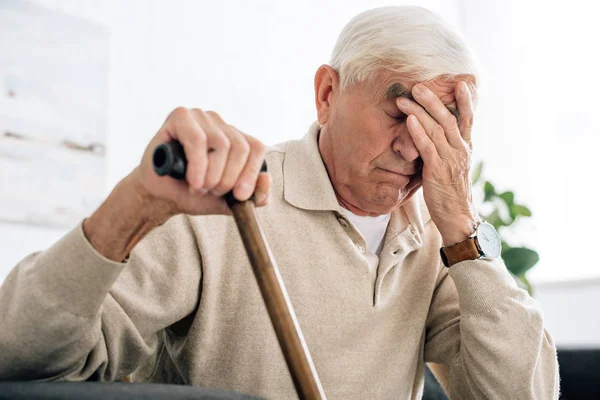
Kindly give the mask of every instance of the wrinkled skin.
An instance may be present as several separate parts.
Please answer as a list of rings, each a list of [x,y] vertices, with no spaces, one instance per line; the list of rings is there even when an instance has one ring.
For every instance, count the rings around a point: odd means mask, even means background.
[[[325,64],[317,72],[315,79],[316,102],[319,122],[322,126],[319,142],[320,151],[340,204],[356,214],[374,216],[388,213],[400,206],[422,186],[430,213],[446,244],[454,244],[467,238],[473,231],[479,219],[472,205],[469,175],[473,113],[472,94],[466,83],[472,83],[472,76],[462,76],[449,80],[441,78],[425,82],[411,81],[400,75],[389,71],[381,71],[373,82],[356,84],[341,92],[338,73]],[[395,84],[400,84],[406,91],[389,90]]]

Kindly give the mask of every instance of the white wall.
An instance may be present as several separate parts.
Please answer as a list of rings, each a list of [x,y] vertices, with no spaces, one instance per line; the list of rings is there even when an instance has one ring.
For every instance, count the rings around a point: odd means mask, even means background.
[[[540,283],[536,286],[534,296],[541,304],[544,310],[545,325],[552,335],[558,346],[565,348],[600,348],[600,311],[598,307],[600,303],[600,279],[583,279],[579,280]]]

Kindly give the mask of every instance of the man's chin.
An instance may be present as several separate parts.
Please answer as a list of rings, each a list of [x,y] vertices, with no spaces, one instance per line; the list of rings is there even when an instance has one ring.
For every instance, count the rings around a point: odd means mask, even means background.
[[[409,184],[401,188],[388,184],[379,184],[376,193],[370,197],[368,204],[369,212],[379,214],[387,214],[405,203],[415,192],[409,190]]]
[[[352,206],[363,212],[373,215],[380,215],[389,213],[406,203],[421,186],[421,181],[420,177],[412,177],[410,182],[400,187],[396,183],[386,182],[381,182],[352,188],[348,187],[349,191],[346,193],[350,199],[355,199],[351,202]],[[351,210],[351,207],[346,207]]]
[[[421,176],[413,176],[409,183],[401,187],[387,183],[381,183],[378,188],[378,193],[373,199],[375,204],[380,204],[382,208],[395,209],[410,200],[415,193],[420,189],[422,182]]]

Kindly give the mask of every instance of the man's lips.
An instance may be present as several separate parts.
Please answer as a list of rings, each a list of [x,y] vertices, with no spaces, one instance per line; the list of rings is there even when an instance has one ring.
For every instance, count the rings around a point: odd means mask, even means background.
[[[416,172],[404,171],[401,172],[397,171],[393,171],[383,168],[378,168],[384,175],[382,182],[385,182],[391,185],[400,189],[405,187],[416,177]]]
[[[391,173],[398,175],[404,176],[409,178],[415,175],[416,171],[411,172],[407,171],[395,171],[379,167],[379,169],[380,169],[386,172]]]

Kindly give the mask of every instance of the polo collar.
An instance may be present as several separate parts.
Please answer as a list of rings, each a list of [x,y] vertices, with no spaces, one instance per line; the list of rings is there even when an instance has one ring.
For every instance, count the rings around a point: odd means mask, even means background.
[[[323,211],[336,211],[340,208],[319,150],[317,141],[320,125],[316,122],[310,126],[308,133],[302,139],[289,142],[285,154],[283,169],[284,187],[284,199],[293,206],[306,210]]]

